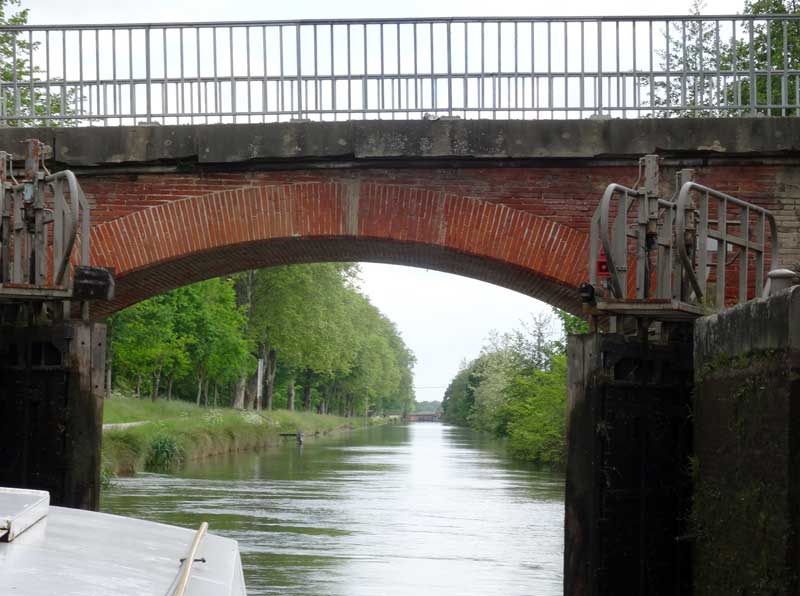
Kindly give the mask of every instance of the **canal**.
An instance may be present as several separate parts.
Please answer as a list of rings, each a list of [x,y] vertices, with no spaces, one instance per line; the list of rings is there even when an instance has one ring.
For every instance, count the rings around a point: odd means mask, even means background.
[[[187,467],[175,475],[145,475],[119,480],[103,493],[102,511],[193,527],[207,520],[212,531],[239,540],[249,595],[356,596],[429,594],[434,595],[493,594],[508,596],[553,596],[562,594],[564,476],[529,468],[506,457],[500,445],[469,430],[433,423],[419,423],[406,426],[384,426],[308,442],[300,448],[292,443],[266,451],[206,460]]]

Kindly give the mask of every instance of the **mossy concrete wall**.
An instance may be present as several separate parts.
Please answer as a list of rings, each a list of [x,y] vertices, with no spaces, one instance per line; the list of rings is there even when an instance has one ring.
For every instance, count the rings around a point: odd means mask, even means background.
[[[694,567],[696,596],[739,595],[798,595],[800,566],[800,285],[767,299],[753,301],[720,314],[700,319],[695,326],[694,344],[695,386],[695,458],[693,462],[695,485],[691,523],[695,540]]]

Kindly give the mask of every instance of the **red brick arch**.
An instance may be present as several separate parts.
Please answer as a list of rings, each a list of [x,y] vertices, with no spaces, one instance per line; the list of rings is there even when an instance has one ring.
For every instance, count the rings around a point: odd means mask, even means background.
[[[369,261],[412,265],[464,275],[500,285],[573,311],[579,309],[575,289],[586,277],[587,234],[547,218],[498,203],[438,190],[372,182],[344,180],[270,184],[234,188],[159,204],[102,223],[92,228],[91,245],[92,263],[114,267],[117,281],[115,301],[97,306],[94,314],[102,316],[146,298],[186,284],[247,269],[284,264],[329,261]]]

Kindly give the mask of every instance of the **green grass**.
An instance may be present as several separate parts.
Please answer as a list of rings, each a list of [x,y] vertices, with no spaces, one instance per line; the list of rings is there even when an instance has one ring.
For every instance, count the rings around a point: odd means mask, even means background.
[[[194,413],[208,410],[200,408],[189,402],[177,400],[168,401],[160,400],[153,402],[148,398],[140,399],[120,393],[114,392],[111,398],[105,401],[103,423],[119,423],[134,422],[146,420],[160,420],[192,415]]]
[[[142,470],[170,472],[189,460],[225,453],[258,448],[276,443],[281,433],[303,431],[308,434],[325,433],[344,428],[354,428],[381,421],[372,419],[351,418],[281,410],[268,412],[240,411],[227,408],[221,409],[200,408],[187,402],[149,401],[115,395],[104,404],[104,423],[148,420],[148,423],[130,428],[105,432],[103,436],[103,478],[109,478],[115,475],[131,475]]]

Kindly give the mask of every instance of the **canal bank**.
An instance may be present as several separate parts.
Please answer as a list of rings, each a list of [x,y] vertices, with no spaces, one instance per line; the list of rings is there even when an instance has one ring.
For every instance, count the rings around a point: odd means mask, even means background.
[[[277,445],[287,440],[285,435],[290,435],[290,441],[300,431],[307,440],[318,436],[386,423],[384,418],[348,418],[304,412],[275,411],[263,412],[201,408],[188,404],[172,405],[164,403],[163,408],[154,407],[145,401],[116,396],[105,405],[110,410],[108,418],[115,421],[103,434],[102,455],[102,475],[105,482],[116,476],[131,476],[143,471],[173,472],[190,462],[213,456],[259,449]],[[151,416],[151,420],[135,420],[137,414]],[[125,412],[124,422],[120,422],[119,411]]]

